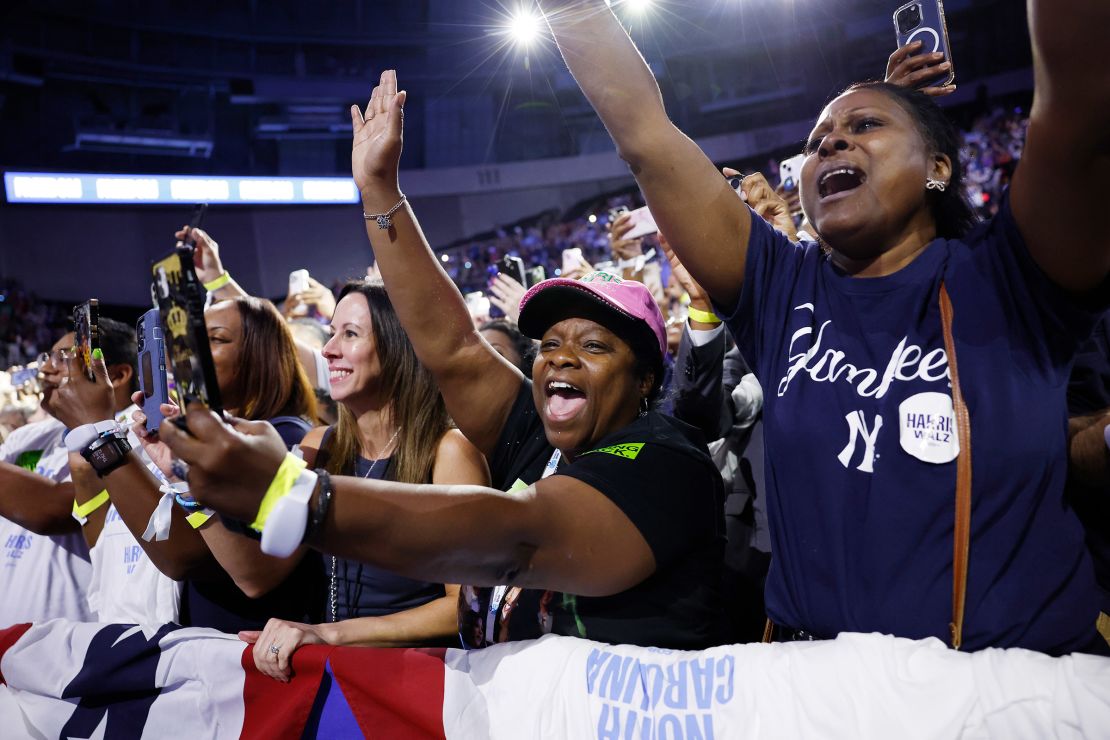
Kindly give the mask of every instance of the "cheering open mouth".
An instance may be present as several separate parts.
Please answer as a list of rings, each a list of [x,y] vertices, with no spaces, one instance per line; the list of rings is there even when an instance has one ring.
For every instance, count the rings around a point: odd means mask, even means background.
[[[834,163],[827,166],[818,179],[818,194],[821,199],[827,198],[856,189],[866,181],[867,177],[863,171],[853,165]]]
[[[571,418],[580,412],[587,402],[587,394],[575,385],[562,380],[548,380],[544,387],[546,399],[545,411],[548,418],[555,421],[563,421]]]

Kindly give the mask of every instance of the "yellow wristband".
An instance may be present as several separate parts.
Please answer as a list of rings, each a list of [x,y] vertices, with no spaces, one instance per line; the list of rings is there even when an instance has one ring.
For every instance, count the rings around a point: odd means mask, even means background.
[[[304,460],[291,453],[288,453],[279,467],[270,485],[261,502],[254,521],[250,524],[250,528],[258,532],[262,531],[268,518],[276,503],[290,492],[301,473],[307,466]]]
[[[715,313],[700,310],[693,307],[688,307],[688,319],[705,324],[717,324],[722,323],[722,319],[718,317]]]
[[[227,285],[231,279],[230,274],[225,270],[216,278],[209,282],[203,284],[205,289],[210,292],[213,292]]]
[[[79,504],[75,499],[73,504],[72,515],[82,526],[87,522],[88,516],[109,501],[109,492],[105,489],[84,504]]]
[[[213,515],[210,511],[205,510],[203,511],[197,511],[187,515],[186,518],[187,523],[195,530],[206,524]]]

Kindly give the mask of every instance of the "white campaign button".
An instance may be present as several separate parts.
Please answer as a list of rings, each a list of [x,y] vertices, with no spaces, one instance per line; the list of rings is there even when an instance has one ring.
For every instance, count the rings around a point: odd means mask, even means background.
[[[899,406],[900,444],[907,453],[925,462],[940,464],[954,460],[959,455],[959,444],[951,397],[946,394],[934,392],[923,392],[907,398]]]

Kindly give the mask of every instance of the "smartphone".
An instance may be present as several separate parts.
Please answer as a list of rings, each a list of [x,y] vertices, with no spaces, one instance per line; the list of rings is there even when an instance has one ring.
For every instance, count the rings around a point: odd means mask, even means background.
[[[309,273],[307,269],[299,269],[291,272],[289,276],[289,295],[304,292],[310,289],[309,278]]]
[[[290,296],[307,291],[310,287],[309,282],[309,273],[307,269],[300,269],[292,271],[289,275],[289,285],[288,296]],[[310,310],[310,306],[302,303],[293,310],[292,315],[297,316],[304,316],[308,314]]]
[[[620,216],[629,211],[629,207],[621,205],[623,206],[618,206],[609,210],[608,214],[609,224],[614,223]]]
[[[577,247],[566,249],[562,251],[562,264],[561,275],[579,268],[584,260],[581,248]]]
[[[522,258],[509,255],[505,255],[499,262],[499,272],[513,279],[523,286],[527,285],[527,278]]]
[[[177,247],[171,254],[153,264],[152,270],[168,367],[172,372],[175,382],[173,400],[182,409],[182,415],[174,418],[174,423],[182,426],[187,403],[200,400],[219,415],[222,405],[204,319],[204,307],[206,292],[195,273],[191,247]]]
[[[912,0],[894,10],[894,23],[898,48],[919,41],[923,42],[919,54],[942,52],[945,60],[951,64],[948,73],[930,81],[924,86],[931,87],[945,86],[955,81],[955,65],[951,57],[949,42],[943,5],[943,0]]]
[[[799,154],[781,162],[779,170],[780,183],[785,190],[790,191],[796,190],[800,182],[801,171],[806,157],[806,154]]]
[[[75,349],[77,357],[84,373],[90,381],[95,381],[95,375],[92,368],[92,352],[100,347],[98,325],[98,300],[94,298],[74,307],[73,312],[73,320],[75,336]]]
[[[624,235],[624,239],[632,239],[644,237],[658,232],[658,228],[652,215],[646,205],[630,212],[630,218],[633,225],[630,231]]]
[[[488,298],[480,291],[466,293],[464,296],[465,301],[472,318],[477,319],[485,320],[489,318],[491,310],[491,303]]]
[[[544,266],[540,265],[528,270],[526,276],[527,280],[526,287],[531,287],[540,282],[546,279],[546,272]]]
[[[139,383],[143,397],[143,410],[147,418],[146,425],[147,432],[156,433],[160,424],[164,417],[160,409],[161,404],[170,403],[165,352],[165,344],[159,309],[155,308],[143,314],[139,319],[136,326],[138,345]]]
[[[191,249],[195,248],[195,240],[192,233],[197,229],[201,227],[205,217],[208,205],[205,202],[194,206],[193,214],[183,242],[185,247]]]

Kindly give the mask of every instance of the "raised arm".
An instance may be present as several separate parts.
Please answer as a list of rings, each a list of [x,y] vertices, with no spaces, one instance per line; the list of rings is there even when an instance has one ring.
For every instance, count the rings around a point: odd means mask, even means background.
[[[1110,25],[1110,3],[1100,0],[1028,0],[1029,20],[1034,59],[1035,93],[1023,157],[1014,174],[1011,195],[1012,211],[1033,258],[1054,282],[1073,293],[1085,293],[1101,285],[1110,273],[1110,234],[1104,229],[1091,229],[1092,215],[1101,213],[1110,199],[1110,69],[1099,43],[1091,43],[1093,33]]]
[[[719,304],[734,305],[740,293],[750,227],[750,214],[700,148],[673,125],[667,116],[657,82],[621,24],[603,0],[542,0],[548,23],[568,67],[615,142],[620,157],[627,162],[660,229],[693,276],[702,283]]]
[[[485,454],[492,452],[524,376],[489,346],[476,330],[463,299],[430,248],[407,201],[390,216],[391,225],[383,230],[373,218],[366,221],[366,227],[379,269],[393,305],[421,363],[434,375],[452,418],[470,441]],[[404,91],[397,91],[396,74],[391,70],[384,73],[364,113],[354,105],[351,110],[353,131],[352,168],[366,214],[385,214],[402,200],[397,174],[402,145]]]

